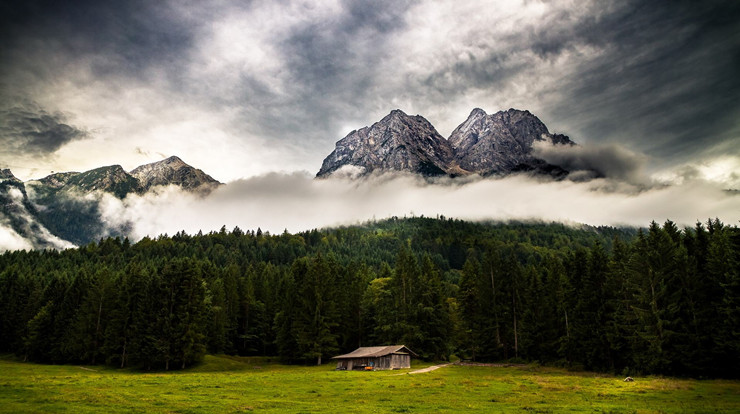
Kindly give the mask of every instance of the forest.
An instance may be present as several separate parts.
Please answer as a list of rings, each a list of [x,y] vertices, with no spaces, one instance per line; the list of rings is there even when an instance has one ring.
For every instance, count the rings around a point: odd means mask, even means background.
[[[23,360],[57,364],[70,363],[103,364],[147,370],[184,369],[201,361],[205,354],[271,355],[287,363],[316,364],[364,345],[405,344],[425,360],[445,360],[453,356],[470,360],[535,362],[624,375],[653,374],[701,377],[737,377],[740,370],[740,229],[713,219],[680,230],[671,220],[639,229],[514,222],[474,223],[447,218],[393,218],[352,226],[279,235],[236,228],[209,233],[164,235],[131,243],[128,239],[109,238],[74,249],[6,252],[0,256],[0,352],[17,354]]]

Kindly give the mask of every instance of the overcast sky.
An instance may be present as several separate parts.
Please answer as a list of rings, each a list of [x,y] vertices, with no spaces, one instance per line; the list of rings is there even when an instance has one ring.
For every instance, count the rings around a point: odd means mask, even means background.
[[[740,189],[740,1],[447,0],[311,1],[147,0],[113,1],[0,0],[0,168],[9,168],[22,180],[44,177],[54,171],[81,171],[118,163],[127,170],[174,155],[227,184],[205,199],[171,188],[119,200],[103,195],[100,216],[112,225],[131,224],[133,238],[185,230],[189,232],[218,230],[221,226],[291,232],[392,216],[441,214],[464,219],[530,219],[576,223],[641,226],[670,219],[686,227],[715,216],[732,225],[740,221],[740,192],[726,189]],[[371,125],[396,108],[425,117],[446,137],[478,106],[488,113],[513,108],[532,111],[555,133],[566,134],[582,146],[567,149],[538,144],[536,156],[573,170],[598,170],[605,178],[590,181],[578,173],[561,182],[518,176],[496,179],[470,178],[429,182],[412,176],[372,176],[362,181],[312,179],[337,141],[355,129]],[[0,219],[0,250],[32,246]]]
[[[225,182],[275,171],[317,171],[338,140],[351,131],[376,122],[394,108],[425,116],[446,137],[477,106],[490,113],[507,108],[529,109],[554,132],[563,133],[582,144],[614,144],[646,157],[648,171],[668,175],[687,166],[732,181],[731,173],[740,169],[740,2],[730,1],[389,1],[79,1],[0,1],[0,167],[9,167],[21,179],[40,178],[53,171],[84,170],[117,163],[128,169],[174,154]]]

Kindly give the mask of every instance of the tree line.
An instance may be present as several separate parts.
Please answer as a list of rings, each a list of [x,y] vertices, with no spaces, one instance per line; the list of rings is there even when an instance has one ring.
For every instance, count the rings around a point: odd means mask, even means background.
[[[403,343],[426,360],[444,360],[453,355],[478,361],[535,361],[603,372],[736,377],[740,367],[740,230],[715,219],[683,230],[670,221],[640,230],[534,223],[473,223],[443,218],[420,218],[397,218],[350,227],[279,235],[238,229],[192,235],[181,232],[131,243],[126,239],[110,238],[75,249],[7,252],[0,256],[0,352],[12,352],[27,360],[49,363],[98,363],[145,369],[182,369],[200,361],[205,353],[275,356],[292,363],[321,363],[331,356],[365,346]]]

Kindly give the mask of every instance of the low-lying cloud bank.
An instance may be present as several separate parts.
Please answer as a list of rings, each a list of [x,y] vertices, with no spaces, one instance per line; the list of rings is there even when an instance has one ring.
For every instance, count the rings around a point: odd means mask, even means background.
[[[351,224],[394,216],[446,216],[469,220],[536,220],[584,223],[594,225],[621,225],[644,226],[653,220],[661,222],[669,218],[681,225],[693,226],[696,222],[716,217],[729,224],[736,224],[740,216],[740,196],[724,190],[720,185],[702,180],[686,181],[680,185],[647,187],[600,179],[587,182],[563,181],[547,181],[522,175],[498,178],[439,179],[433,182],[415,176],[386,174],[357,180],[338,178],[315,180],[308,172],[287,174],[275,173],[232,182],[218,189],[204,199],[173,187],[163,188],[156,193],[142,196],[132,195],[123,200],[107,196],[101,206],[102,215],[110,225],[132,224],[131,237],[135,239],[183,230],[189,233],[216,231],[224,225],[228,228],[258,229],[279,233],[286,229],[291,232],[331,226]]]
[[[557,165],[569,171],[577,171],[578,175],[571,173],[570,178],[577,181],[579,177],[583,180],[594,178],[609,178],[634,184],[647,184],[649,180],[645,171],[645,165],[648,158],[643,154],[636,153],[622,146],[614,144],[593,144],[586,146],[553,145],[546,141],[535,141],[533,145],[533,152],[534,156],[542,159],[553,165]]]

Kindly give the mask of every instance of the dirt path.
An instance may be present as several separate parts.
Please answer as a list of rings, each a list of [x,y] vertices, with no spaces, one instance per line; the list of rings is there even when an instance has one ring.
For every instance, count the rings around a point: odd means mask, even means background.
[[[420,369],[406,373],[398,374],[394,374],[397,375],[416,374],[429,372],[444,367],[451,365],[470,366],[500,367],[523,367],[527,364],[518,364],[502,363],[498,364],[492,363],[478,363],[457,361],[438,365],[432,366],[426,368]]]
[[[407,373],[409,374],[413,374],[424,373],[432,371],[449,365],[451,365],[454,363],[447,363],[445,364],[437,365],[409,372]]]

